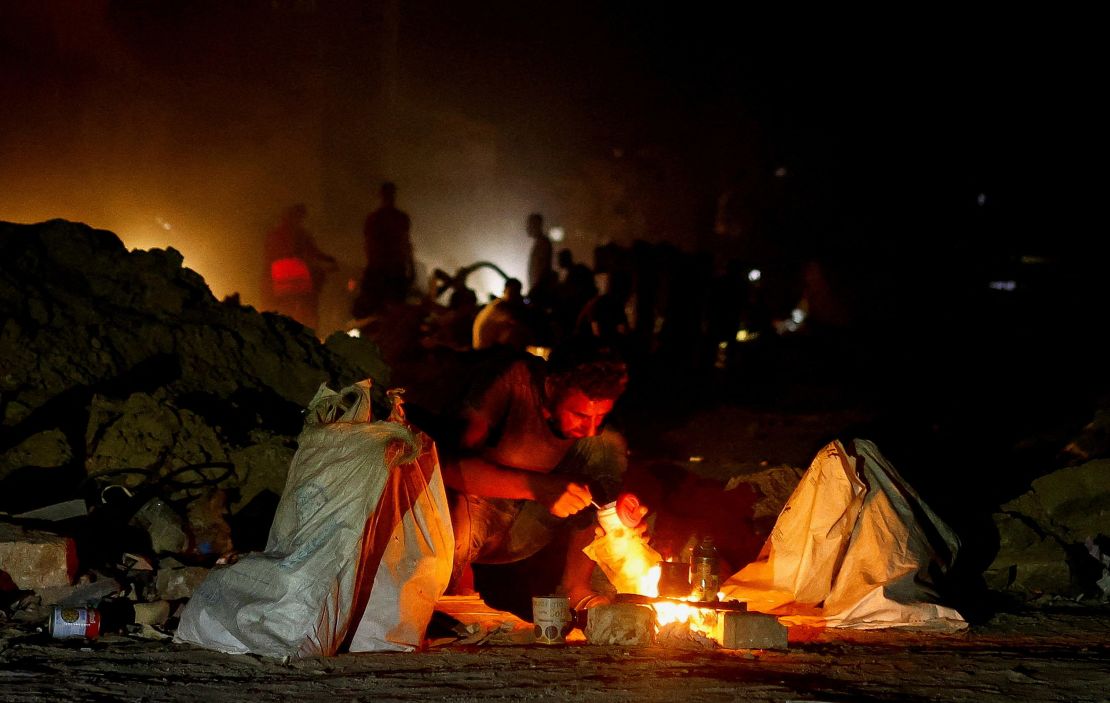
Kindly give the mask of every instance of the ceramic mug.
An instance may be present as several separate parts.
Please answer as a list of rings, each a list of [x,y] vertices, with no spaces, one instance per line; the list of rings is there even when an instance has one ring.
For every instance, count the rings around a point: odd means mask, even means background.
[[[570,607],[568,596],[554,596],[533,597],[533,620],[536,643],[547,644],[563,644],[567,635],[574,626],[574,614]]]

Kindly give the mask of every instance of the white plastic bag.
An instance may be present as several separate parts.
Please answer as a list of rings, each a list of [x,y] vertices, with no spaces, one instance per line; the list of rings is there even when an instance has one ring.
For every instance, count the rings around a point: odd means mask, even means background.
[[[758,558],[726,581],[721,590],[725,597],[749,602],[749,609],[789,616],[785,620],[826,626],[864,629],[909,626],[951,630],[967,627],[959,612],[938,604],[933,578],[947,570],[960,546],[958,538],[905,482],[871,442],[856,439],[850,454],[839,441],[822,448],[787,502]]]
[[[264,552],[246,555],[232,566],[213,569],[185,608],[174,639],[229,653],[251,653],[276,657],[331,655],[339,651],[410,651],[420,645],[436,601],[447,587],[454,547],[450,516],[435,448],[430,438],[405,423],[397,398],[389,422],[370,422],[370,381],[364,381],[338,394],[322,386],[313,398]]]

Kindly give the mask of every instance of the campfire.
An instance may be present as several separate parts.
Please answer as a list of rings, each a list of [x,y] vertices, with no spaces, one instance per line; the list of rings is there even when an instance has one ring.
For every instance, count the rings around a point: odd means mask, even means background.
[[[635,594],[618,594],[616,601],[650,605],[655,612],[656,628],[657,632],[674,623],[684,624],[689,630],[711,637],[718,626],[718,614],[721,609],[747,609],[743,605],[733,601],[731,605],[718,602],[719,594],[713,593],[714,601],[702,601],[692,594],[687,564],[680,562],[660,562],[647,570],[640,579]],[[674,586],[680,583],[685,585],[684,593]],[[665,579],[662,574],[665,567],[668,573]]]
[[[605,532],[586,548],[585,552],[598,564],[618,592],[614,604],[591,609],[586,632],[588,641],[601,644],[647,644],[651,642],[676,646],[743,648],[786,647],[786,629],[771,616],[747,612],[746,604],[738,601],[722,601],[718,558],[711,538],[704,538],[692,551],[690,561],[667,561],[635,531],[609,520],[599,510],[599,519]]]

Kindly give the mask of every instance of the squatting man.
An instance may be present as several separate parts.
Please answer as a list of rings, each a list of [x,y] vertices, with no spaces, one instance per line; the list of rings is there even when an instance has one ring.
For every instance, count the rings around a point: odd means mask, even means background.
[[[596,536],[590,506],[616,499],[622,520],[631,527],[639,526],[647,510],[633,495],[619,491],[627,462],[627,447],[621,435],[602,425],[628,381],[625,364],[603,350],[574,346],[554,351],[549,362],[527,355],[506,362],[488,382],[479,384],[463,403],[457,447],[444,449],[443,472],[448,489],[456,545],[449,593],[463,594],[472,590],[471,564],[500,564],[520,561],[538,552],[564,530],[568,531],[566,562],[560,586],[576,610],[607,602],[589,586],[594,563],[581,551]]]

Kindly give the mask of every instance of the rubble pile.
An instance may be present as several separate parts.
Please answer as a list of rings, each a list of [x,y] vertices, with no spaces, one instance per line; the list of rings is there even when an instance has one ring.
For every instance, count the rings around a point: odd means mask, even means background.
[[[200,570],[233,551],[259,545],[234,545],[229,525],[237,516],[264,536],[272,515],[251,506],[276,504],[301,427],[302,411],[322,382],[339,388],[369,377],[383,391],[389,372],[375,344],[336,333],[322,345],[311,331],[291,319],[241,305],[235,297],[219,301],[174,248],[128,252],[116,234],[59,219],[35,225],[0,224],[0,494],[0,521],[9,525],[0,536],[0,573],[11,560],[30,559],[45,546],[44,528],[76,543],[77,588],[122,574],[133,598],[149,596],[170,602],[188,596]],[[73,600],[72,592],[51,597]]]
[[[1051,596],[1079,599],[1095,597],[1105,601],[1110,594],[1110,459],[1098,459],[1058,470],[1034,480],[1030,491],[1003,505],[993,518],[999,533],[999,551],[985,575],[988,587],[1024,598]]]

